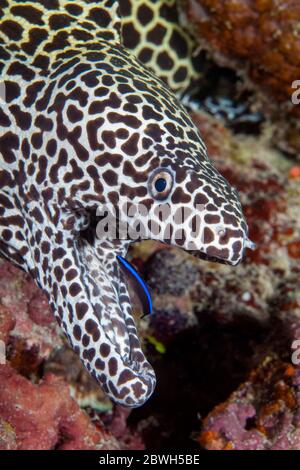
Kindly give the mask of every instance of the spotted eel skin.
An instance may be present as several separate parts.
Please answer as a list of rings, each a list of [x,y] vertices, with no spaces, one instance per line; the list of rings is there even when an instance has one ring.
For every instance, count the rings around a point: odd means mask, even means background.
[[[120,4],[121,8],[121,23],[122,41],[125,47],[131,50],[138,59],[154,71],[157,76],[164,80],[180,99],[189,96],[189,92],[193,90],[193,85],[197,83],[201,75],[201,68],[202,62],[198,44],[191,32],[190,25],[181,24],[180,19],[184,6],[177,0],[122,0]]]
[[[58,322],[72,347],[90,373],[114,402],[131,407],[141,406],[152,394],[156,381],[153,369],[143,354],[134,321],[126,281],[116,260],[117,255],[125,257],[131,239],[98,239],[92,229],[97,209],[108,202],[117,209],[125,204],[141,203],[151,210],[151,231],[149,237],[186,249],[192,246],[195,256],[215,259],[234,265],[242,259],[246,247],[250,244],[238,194],[211,164],[198,131],[188,114],[169,88],[121,44],[118,2],[114,0],[93,1],[45,0],[28,2],[0,0],[0,71],[1,75],[0,142],[0,249],[2,255],[33,276],[39,286],[45,291]],[[186,208],[189,215],[180,223],[169,223],[171,238],[163,237],[165,224],[155,209],[162,201],[169,204],[173,212]],[[194,240],[191,235],[195,220],[200,215],[202,236]],[[120,211],[120,221],[127,222],[128,216]],[[157,179],[165,183],[165,187],[157,189]],[[181,237],[175,236],[182,229]]]

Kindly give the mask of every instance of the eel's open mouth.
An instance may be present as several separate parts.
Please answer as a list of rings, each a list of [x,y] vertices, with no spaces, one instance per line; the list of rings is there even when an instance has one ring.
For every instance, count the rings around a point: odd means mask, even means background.
[[[135,324],[128,289],[127,281],[128,279],[141,303],[144,315],[152,312],[151,296],[146,285],[132,265],[125,258],[129,244],[128,240],[117,239],[113,240],[96,238],[93,223],[87,230],[85,234],[76,240],[73,245],[74,251],[73,258],[79,274],[82,292],[76,301],[80,304],[85,303],[87,310],[82,319],[80,315],[66,327],[67,335],[78,352],[86,367],[101,385],[106,393],[115,401],[124,405],[134,407],[142,405],[150,396],[154,389],[156,381],[153,369],[146,359],[142,350]],[[198,251],[191,252],[191,254],[199,258],[226,264],[230,264],[230,260],[213,257]],[[84,332],[80,340],[75,336],[71,335],[80,327]],[[245,238],[244,248],[254,248],[254,244]],[[85,344],[89,335],[89,345]],[[73,310],[77,312],[76,302]]]
[[[123,272],[125,280],[130,286],[133,290],[136,297],[139,301],[140,305],[142,309],[143,316],[151,315],[153,309],[151,295],[148,288],[146,284],[140,275],[131,263],[125,259],[128,244],[130,243],[123,240],[117,240],[117,239],[111,242],[115,249],[115,256],[121,271]],[[95,240],[95,227],[98,219],[93,219],[89,226],[81,235],[86,240],[92,245],[98,244],[98,246],[101,246],[101,242]],[[118,247],[123,245],[123,241],[126,248],[124,252],[119,253]],[[115,275],[117,275],[117,270],[115,270]]]
[[[125,263],[124,259],[128,246],[128,242],[123,240],[110,241],[106,240],[99,240],[95,238],[91,243],[85,239],[79,239],[78,244],[80,262],[87,272],[86,281],[86,289],[93,316],[101,333],[96,349],[99,353],[99,358],[103,363],[104,371],[100,375],[94,369],[94,365],[87,367],[114,401],[133,407],[142,405],[153,392],[156,380],[154,372],[143,353],[133,317],[131,303],[126,282],[120,264],[124,267]],[[146,290],[141,290],[141,282],[131,274],[142,294],[143,301],[149,312],[151,299],[146,297]],[[103,343],[108,344],[111,352],[111,357],[103,357]],[[130,272],[131,265],[127,264],[126,273]]]

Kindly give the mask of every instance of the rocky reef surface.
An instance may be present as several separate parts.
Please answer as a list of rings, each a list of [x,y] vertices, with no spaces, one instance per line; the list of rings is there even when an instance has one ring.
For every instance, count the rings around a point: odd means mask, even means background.
[[[207,145],[209,154],[220,171],[239,191],[250,230],[250,238],[258,244],[257,250],[249,253],[241,265],[234,267],[200,261],[181,251],[152,242],[137,243],[130,251],[131,260],[150,287],[154,304],[153,316],[137,320],[146,354],[157,372],[158,384],[154,395],[142,408],[131,411],[113,405],[89,376],[74,353],[67,345],[42,293],[28,276],[4,260],[0,260],[0,339],[6,346],[6,364],[0,363],[0,449],[189,449],[300,449],[300,356],[297,352],[296,341],[300,341],[300,208],[299,124],[300,107],[290,104],[291,81],[300,78],[299,51],[299,3],[295,0],[229,0],[191,0],[185,3],[187,16],[194,26],[199,43],[210,55],[208,73],[202,80],[210,81],[211,73],[222,82],[219,96],[210,96],[211,88],[201,97],[202,111],[193,111],[193,117]],[[250,95],[241,94],[238,99],[222,95],[229,81],[239,90],[249,91]],[[253,122],[256,131],[245,132]],[[237,75],[238,80],[232,80],[231,72]]]

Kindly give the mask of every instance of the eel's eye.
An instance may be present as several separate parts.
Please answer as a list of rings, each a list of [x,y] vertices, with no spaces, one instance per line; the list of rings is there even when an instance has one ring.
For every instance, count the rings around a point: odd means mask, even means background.
[[[160,178],[156,180],[154,185],[157,192],[161,193],[162,192],[166,189],[167,184],[167,180],[165,178],[161,177]]]
[[[173,185],[173,177],[170,171],[166,169],[157,169],[151,175],[149,183],[150,187],[150,191],[152,195],[155,199],[162,200],[166,199],[170,193]]]

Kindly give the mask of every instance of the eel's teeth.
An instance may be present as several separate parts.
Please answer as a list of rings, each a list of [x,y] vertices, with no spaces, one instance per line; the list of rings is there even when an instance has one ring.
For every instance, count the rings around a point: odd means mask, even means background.
[[[244,243],[245,248],[250,248],[248,249],[255,250],[257,247],[257,245],[249,239],[247,238],[245,241],[245,245]]]

